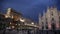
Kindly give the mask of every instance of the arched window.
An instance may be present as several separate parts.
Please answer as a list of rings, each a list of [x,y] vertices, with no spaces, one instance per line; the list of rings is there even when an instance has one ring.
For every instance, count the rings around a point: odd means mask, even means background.
[[[55,23],[55,21],[53,17],[51,20],[51,23]]]
[[[52,21],[54,21],[54,18],[52,18]]]
[[[53,23],[51,24],[52,28],[51,26],[52,30],[55,30],[55,23]]]
[[[47,17],[46,20],[46,25],[48,22],[47,21]]]
[[[53,17],[52,19],[51,24],[52,27],[51,27],[53,31],[56,27],[55,24],[55,21]]]
[[[46,25],[46,29],[48,29],[48,25]]]
[[[59,24],[60,22],[60,15],[59,17]]]
[[[60,27],[60,15],[59,17],[59,29]]]
[[[51,13],[52,17],[53,15],[53,10]]]
[[[48,25],[47,18],[46,19],[46,29],[48,29]]]
[[[43,25],[44,25],[42,21],[42,30],[43,28],[44,30],[44,26]]]

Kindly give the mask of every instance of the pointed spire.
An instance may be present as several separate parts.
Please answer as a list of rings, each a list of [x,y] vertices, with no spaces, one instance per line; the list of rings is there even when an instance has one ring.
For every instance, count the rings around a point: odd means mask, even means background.
[[[53,7],[56,11],[57,9],[56,5],[55,4]]]
[[[11,8],[8,8],[7,10],[7,14],[9,14],[11,12]]]
[[[43,15],[45,15],[45,10],[43,10]]]
[[[53,8],[56,8],[56,5],[54,5]]]
[[[47,9],[49,9],[49,6],[47,6]]]
[[[46,13],[50,12],[50,7],[48,6],[46,11],[48,11]]]
[[[8,8],[8,11],[12,10],[10,9],[12,8]]]
[[[48,5],[47,8],[47,13],[49,11],[50,7]]]
[[[7,11],[6,17],[10,17],[11,8],[8,8]]]
[[[41,17],[41,13],[39,13],[39,17]]]
[[[53,9],[53,6],[49,7],[52,9]]]

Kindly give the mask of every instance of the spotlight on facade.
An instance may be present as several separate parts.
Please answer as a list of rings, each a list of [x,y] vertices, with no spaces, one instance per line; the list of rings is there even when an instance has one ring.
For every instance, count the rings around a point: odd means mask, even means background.
[[[34,22],[30,23],[33,25],[34,25]]]
[[[11,21],[10,24],[12,24]]]
[[[15,28],[13,25],[12,28]]]
[[[5,15],[5,18],[10,18],[10,16],[9,15]]]
[[[12,18],[13,20],[13,15]]]
[[[5,14],[5,18],[8,18],[7,14],[6,16]]]
[[[25,20],[21,18],[20,19],[21,22],[25,22]]]

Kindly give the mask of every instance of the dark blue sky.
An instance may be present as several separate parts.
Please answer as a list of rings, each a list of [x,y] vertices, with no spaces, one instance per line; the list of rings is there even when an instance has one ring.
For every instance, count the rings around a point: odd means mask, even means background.
[[[42,13],[44,9],[45,11],[46,7],[55,5],[59,10],[60,8],[60,3],[59,5],[60,1],[60,0],[0,0],[0,10],[3,11],[10,7],[11,8],[15,9],[17,12],[21,12],[22,13],[24,17],[33,19],[34,21],[38,21],[38,17],[39,13]]]

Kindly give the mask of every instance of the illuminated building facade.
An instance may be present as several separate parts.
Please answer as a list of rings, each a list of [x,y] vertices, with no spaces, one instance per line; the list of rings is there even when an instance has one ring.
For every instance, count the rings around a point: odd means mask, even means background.
[[[39,28],[42,30],[60,30],[60,13],[57,9],[56,7],[51,7],[50,9],[48,6],[46,13],[43,11],[43,15],[42,17],[40,13],[39,16]]]
[[[5,23],[5,27],[4,25],[5,28],[3,29],[7,30],[11,30],[14,31],[12,30],[19,31],[19,33],[20,33],[24,34],[22,33],[26,34],[27,33],[28,34],[28,32],[32,33],[36,33],[34,32],[36,31],[38,27],[34,22],[34,21],[31,20],[27,18],[24,18],[22,14],[17,12],[15,12],[17,11],[11,8],[8,8],[6,14],[4,14],[4,18],[0,15],[1,17],[0,18],[3,18],[3,19],[0,20],[1,24],[2,22]],[[1,20],[2,20],[2,21],[1,22]],[[4,21],[3,22],[3,20],[4,20]]]
[[[6,18],[9,18],[7,17],[12,18],[17,21],[20,20],[21,16],[22,18],[22,14],[17,12],[15,12],[17,11],[11,8],[8,8],[7,11],[6,15],[5,13]]]
[[[11,8],[8,8],[6,12],[5,17],[7,24],[8,24],[7,29],[17,29],[17,26],[18,22],[20,26],[20,18],[22,18],[22,14],[17,12],[15,12],[17,11]]]

